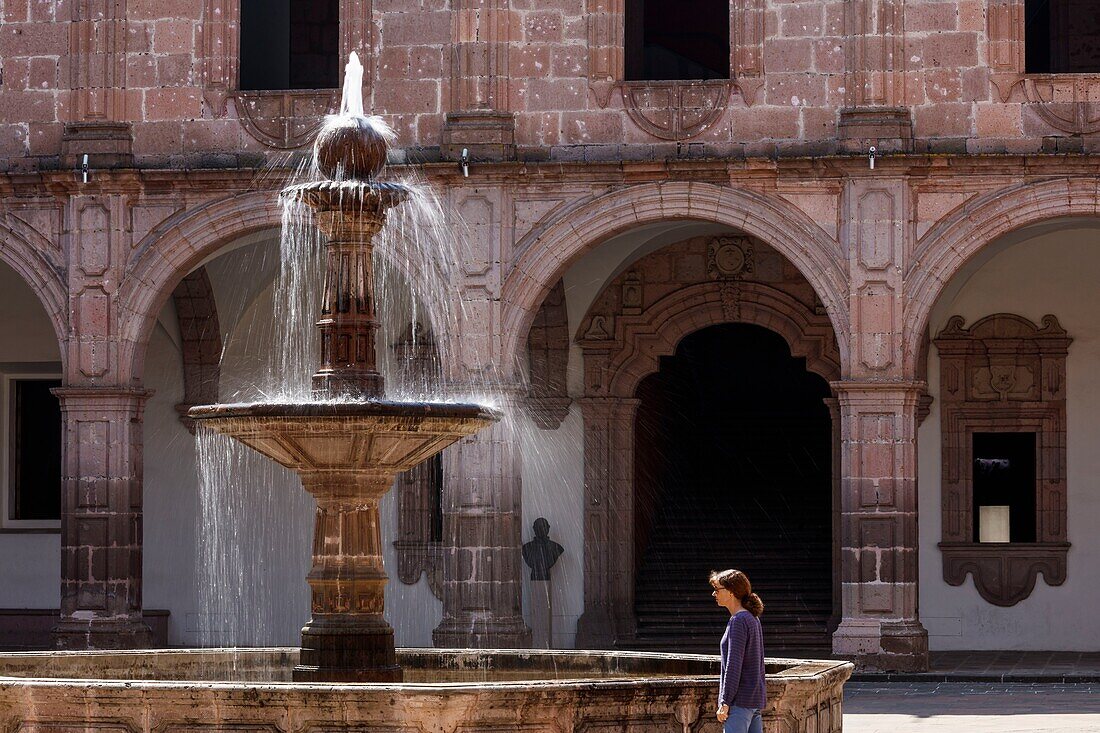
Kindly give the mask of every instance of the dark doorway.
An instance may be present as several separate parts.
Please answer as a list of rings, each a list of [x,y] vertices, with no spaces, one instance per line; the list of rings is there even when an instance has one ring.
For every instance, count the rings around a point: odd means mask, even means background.
[[[824,399],[831,396],[827,381],[807,371],[804,359],[793,358],[783,337],[764,328],[744,323],[709,327],[684,338],[674,356],[662,358],[660,371],[644,379],[638,389],[635,462],[636,611],[639,647],[715,651],[728,616],[714,604],[707,581],[709,570],[737,567],[747,573],[765,604],[764,626],[769,655],[792,652],[821,654],[830,652],[828,624],[832,610],[832,455],[831,420]]]

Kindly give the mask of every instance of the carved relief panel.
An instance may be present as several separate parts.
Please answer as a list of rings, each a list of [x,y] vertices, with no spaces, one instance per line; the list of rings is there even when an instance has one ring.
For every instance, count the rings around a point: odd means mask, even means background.
[[[1060,585],[1066,578],[1067,530],[1066,427],[1066,358],[1071,340],[1053,315],[1044,316],[1041,327],[1013,314],[997,314],[981,319],[967,330],[962,317],[954,316],[934,341],[940,355],[942,415],[942,494],[944,579],[951,585],[961,585],[970,573],[981,596],[994,605],[1011,606],[1029,596],[1040,572],[1050,585]],[[978,482],[991,471],[1009,472],[1012,460],[1026,467],[1022,479],[1029,496],[1013,506],[1006,488],[999,506],[978,506]],[[992,441],[1026,446],[1010,459],[981,452]],[[983,515],[986,510],[1002,510],[1005,524],[1003,536],[992,532],[979,542],[995,515]],[[1016,513],[1009,532],[1009,516]]]

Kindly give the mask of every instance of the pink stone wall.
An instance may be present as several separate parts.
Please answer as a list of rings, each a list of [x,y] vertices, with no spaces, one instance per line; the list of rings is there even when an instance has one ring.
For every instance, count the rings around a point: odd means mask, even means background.
[[[838,115],[843,108],[868,107],[907,108],[913,139],[904,146],[915,152],[1059,152],[1096,149],[1098,74],[1061,75],[1041,80],[1023,75],[1021,0],[956,0],[952,2],[877,0],[803,2],[735,0],[731,4],[734,79],[728,84],[697,89],[623,88],[621,53],[613,41],[621,26],[622,0],[499,1],[454,11],[442,0],[343,0],[345,51],[358,50],[367,63],[369,104],[396,125],[404,146],[432,151],[440,146],[445,112],[484,108],[515,113],[515,142],[521,157],[581,160],[719,155],[825,154],[837,151]],[[237,3],[232,0],[131,0],[125,3],[85,0],[61,4],[27,0],[5,2],[0,45],[4,78],[0,94],[0,168],[52,167],[62,152],[62,127],[65,122],[112,121],[132,123],[133,155],[148,164],[160,166],[258,164],[274,156],[245,123],[244,100],[234,99]],[[654,135],[645,118],[670,134]],[[314,113],[333,102],[326,96]]]

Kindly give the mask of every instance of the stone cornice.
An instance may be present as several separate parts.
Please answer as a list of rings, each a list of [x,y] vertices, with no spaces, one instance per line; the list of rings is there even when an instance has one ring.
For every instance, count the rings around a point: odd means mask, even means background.
[[[1100,175],[1100,155],[1072,154],[992,155],[912,155],[890,156],[876,159],[876,169],[870,171],[865,156],[844,156],[789,158],[671,158],[662,160],[593,162],[523,161],[475,163],[471,178],[464,178],[455,163],[411,163],[389,166],[393,173],[418,169],[432,181],[456,187],[521,181],[530,186],[575,182],[589,186],[614,185],[669,180],[696,180],[714,183],[744,183],[812,178],[824,186],[849,178],[917,178],[938,179],[963,176],[1003,176],[1010,179]],[[290,167],[230,167],[222,168],[123,168],[95,170],[88,184],[83,184],[73,170],[0,173],[0,195],[71,195],[81,193],[121,193],[160,187],[166,190],[238,190],[242,188],[279,190],[293,171]]]

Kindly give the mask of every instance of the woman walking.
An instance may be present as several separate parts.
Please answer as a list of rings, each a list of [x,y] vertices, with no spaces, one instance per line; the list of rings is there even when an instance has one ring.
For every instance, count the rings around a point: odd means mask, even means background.
[[[721,671],[717,718],[724,726],[723,733],[763,733],[761,711],[766,703],[765,676],[762,630],[759,618],[763,611],[763,604],[759,596],[753,593],[747,576],[739,570],[712,571],[709,578],[717,604],[730,612],[730,618],[720,644],[721,656]]]

